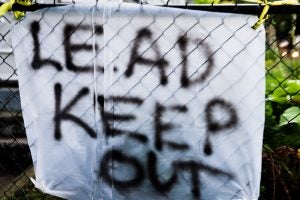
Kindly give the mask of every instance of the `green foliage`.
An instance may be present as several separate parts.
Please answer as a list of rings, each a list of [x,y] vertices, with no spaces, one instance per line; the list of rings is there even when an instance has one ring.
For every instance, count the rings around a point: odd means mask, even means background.
[[[290,55],[282,56],[278,49],[273,47],[266,50],[266,91],[265,114],[264,144],[261,189],[261,195],[260,199],[298,199],[300,188],[300,58],[294,58]],[[280,24],[280,28],[283,28],[284,24]]]
[[[300,58],[295,59],[291,58],[282,58],[276,50],[270,49],[266,51],[266,96],[267,94],[266,102],[266,129],[270,129],[277,132],[289,137],[289,133],[284,134],[286,127],[282,126],[295,126],[291,124],[295,124],[300,127],[300,63]]]
[[[287,79],[286,81],[278,82],[278,79],[276,79],[268,77],[267,80],[267,92],[269,91],[270,93],[267,98],[268,100],[282,104],[288,103],[291,104],[300,105],[300,80],[291,80]]]
[[[295,106],[294,106],[292,107],[291,107],[285,110],[283,114],[280,117],[279,127],[280,126],[282,126],[287,125],[291,123],[295,123],[299,125],[300,125],[300,108]],[[299,134],[300,136],[300,133]]]

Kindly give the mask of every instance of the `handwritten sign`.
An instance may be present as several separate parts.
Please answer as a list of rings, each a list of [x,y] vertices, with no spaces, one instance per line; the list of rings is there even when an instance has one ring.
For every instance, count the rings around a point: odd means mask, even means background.
[[[253,31],[251,26],[256,19],[252,16],[214,13],[126,4],[102,4],[98,7],[82,6],[70,6],[48,9],[28,14],[26,18],[13,28],[13,43],[19,79],[20,92],[26,131],[33,159],[36,177],[34,182],[36,187],[47,193],[70,199],[257,199],[259,194],[262,136],[264,120],[264,30]]]

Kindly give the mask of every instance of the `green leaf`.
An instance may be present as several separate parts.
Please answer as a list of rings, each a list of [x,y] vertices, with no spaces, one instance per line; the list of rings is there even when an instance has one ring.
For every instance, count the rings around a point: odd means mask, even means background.
[[[277,85],[277,87],[272,93],[268,95],[268,100],[282,104],[287,103],[293,104],[300,105],[300,80],[288,80],[281,84],[282,86]],[[271,90],[272,88],[276,87],[276,82],[274,79],[270,78],[268,79],[267,80],[267,92]]]
[[[300,105],[300,95],[295,95],[291,97],[292,102],[298,105]]]
[[[276,60],[280,59],[281,56],[280,56],[278,51],[274,50],[275,49],[268,48],[265,53],[265,57],[266,61],[273,62],[271,63],[278,61]]]
[[[267,101],[266,103],[265,101],[265,113],[266,117],[270,118],[271,116],[272,118],[273,112],[273,108],[270,102],[271,101]]]
[[[285,91],[287,91],[290,95],[294,95],[298,93],[300,90],[300,80],[287,80],[285,83]]]
[[[267,94],[274,91],[274,90],[280,86],[279,81],[273,77],[269,75],[267,75],[266,78],[266,90]]]
[[[299,125],[300,127],[300,108],[296,106],[292,106],[294,107],[291,107],[284,111],[284,112],[280,117],[280,119],[279,126],[283,126],[291,123],[295,123]]]
[[[272,94],[268,95],[268,100],[279,103],[286,103],[289,99],[287,95],[288,95],[286,91],[281,87],[278,87]]]

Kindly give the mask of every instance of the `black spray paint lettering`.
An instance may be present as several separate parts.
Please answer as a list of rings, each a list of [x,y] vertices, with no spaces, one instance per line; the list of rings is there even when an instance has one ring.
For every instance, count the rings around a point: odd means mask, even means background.
[[[72,54],[73,52],[84,51],[88,51],[92,53],[93,47],[93,45],[84,43],[80,44],[76,44],[71,42],[72,35],[77,31],[92,31],[91,26],[87,25],[82,25],[78,26],[78,25],[67,24],[64,28],[64,35],[65,41],[64,39],[65,58],[66,66],[70,71],[79,72],[89,72],[93,71],[93,66],[78,66],[73,62],[73,58]],[[96,26],[95,29],[95,34],[98,35],[102,35],[103,33],[103,27],[101,26]],[[97,67],[98,72],[99,71],[103,71],[103,67]],[[98,49],[98,45],[96,43],[95,47],[96,51]]]
[[[128,78],[133,75],[137,65],[147,66],[158,70],[160,78],[160,84],[164,86],[168,83],[168,77],[166,73],[166,69],[169,65],[169,63],[162,54],[156,40],[153,39],[153,33],[147,28],[143,28],[138,31],[132,47],[129,60],[130,60],[125,71],[125,76]],[[208,44],[203,40],[198,40],[196,48],[198,51],[202,50],[207,60],[205,63],[205,68],[202,73],[193,78],[188,72],[188,62],[189,52],[187,52],[187,48],[190,39],[186,35],[178,36],[177,42],[179,46],[182,63],[181,62],[182,67],[180,81],[182,87],[186,88],[197,83],[200,83],[206,80],[213,70],[214,64],[213,55]],[[72,43],[72,35],[77,32],[82,31],[92,31],[92,27],[88,25],[82,25],[65,24],[63,31],[64,40],[63,42],[66,68],[71,71],[79,73],[87,73],[93,71],[93,66],[78,66],[74,61],[74,53],[81,51],[84,51],[92,53],[93,48],[92,44],[80,43]],[[38,20],[31,23],[31,33],[33,40],[34,52],[33,59],[31,64],[33,69],[37,70],[44,66],[52,66],[58,71],[63,71],[63,65],[58,61],[49,58],[41,59],[41,54],[40,43],[38,35],[40,31],[40,26]],[[142,55],[146,52],[140,52],[142,41],[146,41],[150,44],[148,50],[152,50],[155,54],[155,58],[147,58]],[[103,27],[100,25],[95,25],[95,34],[99,36],[103,34]],[[104,73],[104,66],[97,66],[97,71]],[[96,51],[99,45],[95,44]],[[117,72],[117,67],[114,67],[114,71]],[[193,65],[197,65],[197,63],[193,63]]]
[[[234,178],[232,174],[225,172],[221,170],[207,165],[201,162],[190,160],[192,161],[175,161],[173,164],[177,170],[186,171],[190,173],[191,187],[191,191],[193,195],[194,199],[201,199],[201,192],[200,190],[201,182],[200,178],[199,173],[204,172],[211,174],[215,176],[224,176],[228,178],[228,179],[232,179]]]
[[[176,185],[177,179],[177,174],[174,168],[172,174],[169,179],[164,182],[160,181],[159,179],[159,175],[157,171],[157,157],[155,153],[151,151],[148,153],[147,160],[148,168],[147,166],[148,172],[148,174],[150,182],[151,182],[155,189],[162,193],[169,192],[172,188],[175,183]]]
[[[100,167],[100,172],[99,176],[107,183],[120,189],[127,189],[140,186],[147,177],[155,189],[161,193],[168,193],[178,182],[178,173],[187,172],[190,176],[191,191],[195,199],[201,199],[201,193],[200,188],[201,186],[200,173],[209,173],[215,176],[225,176],[233,180],[232,175],[219,169],[209,166],[199,161],[187,160],[178,160],[174,161],[169,165],[173,172],[167,180],[160,180],[158,168],[159,162],[154,151],[149,151],[147,154],[146,166],[137,158],[133,156],[127,155],[120,150],[110,150],[105,152],[101,160]],[[232,104],[220,98],[214,98],[207,103],[205,110],[207,127],[207,133],[215,134],[223,130],[235,127],[238,122],[238,116]],[[102,122],[107,135],[112,137],[116,135],[125,134],[136,139],[141,138],[141,142],[147,142],[149,138],[139,133],[115,129],[111,127],[111,123],[115,120],[120,121],[131,122],[136,119],[134,115],[126,114],[117,114],[104,111],[105,105],[105,101],[111,101],[117,103],[133,104],[137,106],[142,105],[143,101],[141,98],[135,97],[110,96],[105,99],[103,95],[99,95],[97,99],[100,106],[100,110],[102,118]],[[88,88],[83,88],[66,104],[65,108],[61,109],[62,89],[61,84],[57,83],[54,88],[55,92],[55,114],[54,118],[55,126],[55,139],[60,140],[62,136],[61,129],[61,121],[66,120],[71,121],[85,130],[90,137],[96,138],[96,132],[79,118],[69,113],[73,106],[75,106],[81,98],[85,97],[89,92]],[[168,111],[172,112],[176,111],[180,113],[185,113],[189,110],[186,106],[178,104],[166,106],[156,103],[155,108],[154,117],[155,137],[154,136],[156,150],[161,151],[164,144],[173,150],[185,151],[190,147],[187,144],[164,140],[162,134],[166,131],[170,131],[174,124],[162,122],[163,114]],[[115,162],[120,166],[126,166],[132,169],[134,176],[123,179],[113,172]],[[228,118],[224,121],[216,119],[214,115],[215,109],[220,109],[226,113]],[[204,152],[208,154],[212,153],[212,149],[210,152]]]
[[[212,53],[209,46],[204,40],[200,40],[200,42],[197,42],[197,48],[200,52],[200,46],[202,50],[203,50],[205,55],[204,55],[207,59],[206,65],[207,65],[204,71],[197,77],[193,79],[190,78],[188,74],[188,56],[189,52],[187,52],[187,48],[189,40],[190,39],[185,36],[187,35],[183,35],[178,38],[177,42],[180,48],[181,52],[180,52],[182,60],[182,71],[180,79],[182,87],[186,88],[193,84],[200,83],[206,80],[207,78],[211,73],[214,65],[214,61],[212,57]],[[197,62],[192,64],[197,65]]]
[[[155,110],[154,124],[155,136],[155,146],[158,151],[160,151],[163,149],[163,145],[166,145],[174,150],[180,150],[180,151],[189,149],[189,147],[187,144],[164,140],[162,135],[166,132],[171,130],[174,126],[174,124],[170,123],[164,123],[162,120],[163,114],[167,111],[177,111],[183,113],[187,112],[187,108],[186,106],[178,105],[167,107],[162,105],[158,103],[156,103]]]
[[[100,176],[109,184],[121,189],[127,189],[133,187],[139,186],[143,181],[145,178],[145,174],[143,166],[137,159],[131,156],[126,155],[119,150],[111,150],[107,152],[106,152],[102,159],[101,166]],[[130,179],[126,180],[121,180],[114,176],[111,169],[114,163],[114,162],[118,162],[120,164],[125,164],[131,166],[131,168],[135,171],[135,175]]]
[[[208,102],[205,108],[206,121],[207,133],[205,141],[204,150],[204,151],[206,155],[210,155],[212,154],[212,150],[211,143],[209,137],[210,134],[215,134],[224,130],[234,128],[238,123],[238,116],[236,111],[234,107],[231,103],[220,98],[214,98]],[[217,120],[215,116],[217,110],[222,111],[222,115],[226,115],[225,120],[226,121],[222,121],[218,119]]]
[[[62,94],[62,88],[61,84],[57,83],[56,83],[54,87],[55,97],[55,115],[54,117],[55,131],[54,135],[56,140],[60,140],[62,136],[61,129],[61,123],[64,121],[71,121],[85,130],[88,135],[93,138],[97,138],[96,132],[86,123],[81,119],[73,114],[69,113],[73,106],[76,105],[81,98],[89,94],[89,89],[85,87],[80,90],[76,95],[63,109],[61,108]]]
[[[100,113],[103,126],[103,132],[108,136],[112,137],[122,135],[126,135],[142,143],[148,143],[148,138],[141,133],[135,131],[131,131],[118,129],[113,127],[112,123],[117,122],[129,122],[133,123],[136,118],[133,114],[126,114],[114,113],[113,111],[109,112],[105,111],[105,101],[110,101],[117,104],[121,103],[128,104],[133,104],[139,106],[143,103],[142,99],[138,97],[131,97],[111,96],[106,98],[102,95],[98,95],[97,99],[100,106]],[[161,151],[165,145],[174,150],[180,150],[178,151],[188,150],[189,148],[188,144],[164,140],[163,135],[165,132],[170,131],[175,125],[171,123],[164,123],[162,120],[163,114],[168,111],[174,112],[185,113],[189,110],[185,105],[180,105],[164,106],[156,102],[154,117],[154,124],[155,138],[154,145],[157,150]]]
[[[117,150],[113,149],[106,152],[103,157],[100,164],[101,167],[99,177],[102,177],[105,182],[110,185],[123,190],[134,188],[141,186],[146,178],[148,178],[153,187],[159,192],[163,194],[168,192],[179,182],[178,178],[178,174],[182,172],[186,172],[190,175],[191,191],[193,195],[194,199],[201,199],[201,193],[200,188],[201,186],[200,173],[208,173],[214,176],[223,176],[229,179],[233,179],[234,178],[232,174],[223,171],[219,169],[205,164],[199,161],[188,160],[186,161],[175,161],[171,163],[172,173],[169,179],[163,182],[160,179],[158,171],[157,173],[158,160],[156,154],[152,151],[148,152],[146,170],[144,170],[144,166],[138,159],[133,156],[125,155],[121,150]],[[120,164],[126,165],[132,168],[135,173],[133,177],[122,180],[121,177],[115,177],[115,173],[113,173],[114,167],[117,161],[120,167]]]
[[[92,53],[93,45],[84,43],[80,44],[73,44],[71,41],[71,36],[77,31],[92,31],[91,26],[85,25],[78,25],[66,24],[64,28],[64,32],[63,34],[64,38],[65,38],[63,42],[65,54],[65,60],[66,68],[71,71],[76,72],[92,72],[92,66],[78,66],[73,62],[73,58],[72,53],[80,51],[87,51]],[[34,51],[33,59],[31,65],[34,70],[37,70],[44,66],[50,66],[54,67],[58,71],[62,71],[63,67],[60,62],[49,58],[43,59],[41,56],[40,41],[38,35],[40,31],[40,25],[38,21],[33,21],[31,24],[31,33],[33,40],[33,53]],[[99,36],[99,35],[103,35],[103,27],[100,25],[95,25],[95,34]],[[97,66],[97,70],[103,72],[103,66],[101,67]],[[97,43],[95,46],[96,50],[98,49]]]
[[[168,193],[178,182],[178,174],[184,172],[189,174],[191,191],[194,199],[201,199],[201,184],[200,173],[207,173],[216,177],[221,176],[226,177],[229,179],[234,179],[233,175],[220,169],[205,164],[200,161],[190,160],[178,160],[174,161],[170,164],[171,174],[166,180],[161,180],[158,165],[159,167],[159,161],[155,152],[150,150],[148,153],[145,168],[144,170],[143,167],[142,162],[133,156],[128,156],[118,150],[112,150],[117,152],[119,157],[107,159],[107,154],[111,154],[111,151],[106,152],[101,162],[101,172],[100,176],[103,177],[104,181],[110,184],[115,183],[114,186],[124,189],[128,189],[134,187],[140,187],[146,177],[155,189],[161,194]],[[235,127],[238,122],[238,116],[232,104],[221,98],[214,98],[207,103],[205,110],[207,126],[207,132],[214,134],[223,130]],[[162,151],[163,145],[168,145],[173,150],[178,150],[183,151],[189,148],[189,146],[183,143],[179,143],[163,140],[162,133],[166,131],[170,131],[174,125],[170,123],[163,123],[162,119],[164,112],[171,111],[175,111],[183,113],[188,112],[188,107],[181,105],[162,106],[160,103],[156,103],[154,116],[155,138],[155,146],[158,151]],[[113,169],[113,162],[117,161],[120,164],[128,165],[135,169],[135,174],[131,179],[121,180],[114,176],[112,171]],[[227,116],[226,121],[219,120],[214,117],[215,109],[221,109]],[[210,155],[212,152],[211,144],[209,142],[210,149],[208,153],[207,149],[205,153]],[[104,106],[104,99],[102,96],[102,100],[99,102],[102,107]],[[119,97],[117,99],[128,101],[132,101],[124,99],[124,97]]]
[[[127,155],[120,150],[110,150],[105,152],[100,164],[100,175],[105,182],[118,188],[124,189],[136,187],[140,186],[147,177],[156,190],[162,193],[169,192],[178,181],[178,174],[181,172],[186,172],[190,174],[191,191],[195,199],[201,199],[201,192],[200,190],[201,182],[199,174],[204,172],[212,174],[216,176],[225,176],[232,179],[232,175],[210,166],[206,165],[199,161],[184,161],[179,160],[173,161],[170,166],[172,173],[167,180],[162,180],[159,176],[159,161],[154,151],[149,151],[147,155],[145,167],[135,156]],[[137,65],[143,65],[158,70],[160,77],[159,76],[162,87],[168,83],[168,78],[166,72],[169,63],[162,55],[158,45],[156,43],[150,30],[146,28],[142,28],[137,32],[137,36],[133,43],[133,47],[130,56],[130,61],[124,74],[128,78],[132,76]],[[100,106],[100,113],[103,126],[103,130],[106,136],[112,137],[120,135],[125,135],[138,141],[145,144],[149,141],[148,137],[136,131],[131,131],[119,129],[113,127],[113,122],[128,122],[132,123],[137,118],[132,114],[117,113],[105,111],[105,101],[111,101],[117,103],[131,104],[138,106],[143,105],[143,99],[136,97],[129,97],[113,96],[104,98],[102,94],[96,98]],[[209,139],[210,135],[216,134],[227,129],[234,128],[238,123],[238,117],[236,111],[231,103],[219,98],[214,98],[207,103],[205,110],[206,125],[207,131],[204,151],[207,156],[213,154],[211,143]],[[85,87],[78,91],[76,95],[62,108],[62,85],[58,83],[54,85],[55,97],[55,115],[53,119],[55,127],[54,138],[59,141],[62,137],[61,123],[65,121],[73,122],[76,125],[85,130],[88,135],[92,138],[97,138],[96,133],[88,124],[78,117],[70,113],[71,109],[83,98],[89,94],[89,89]],[[166,112],[174,112],[185,113],[189,110],[186,106],[180,105],[165,106],[156,102],[154,110],[154,146],[158,152],[162,151],[165,146],[170,150],[183,151],[190,150],[188,144],[167,140],[164,135],[172,132],[175,124],[163,121],[163,117]],[[178,37],[178,42],[182,64],[180,80],[182,87],[187,88],[192,85],[205,81],[212,71],[214,63],[209,46],[203,41],[198,42],[197,49],[203,51],[207,59],[206,67],[202,73],[191,79],[188,70],[188,54],[187,49],[190,39],[184,35]],[[92,45],[83,43],[80,44],[72,42],[72,35],[77,31],[84,31],[92,27],[84,25],[76,26],[68,23],[64,28],[63,35],[65,39],[63,42],[65,53],[65,63],[68,70],[78,73],[92,72],[92,66],[79,66],[75,64],[73,59],[75,52],[82,51],[92,52]],[[31,32],[33,39],[34,52],[32,64],[32,69],[37,70],[44,66],[49,66],[53,67],[58,71],[64,70],[62,66],[59,62],[52,59],[45,59],[41,58],[41,52],[38,34],[40,30],[39,22],[36,21],[31,24]],[[114,162],[129,167],[133,169],[133,176],[128,179],[123,179],[112,172]],[[150,46],[149,49],[153,50],[155,58],[145,58],[140,50],[142,42],[149,42]],[[218,120],[214,115],[216,108],[222,109],[227,116],[226,121]],[[95,32],[98,35],[103,35],[103,30],[102,26],[97,26]],[[103,72],[103,68],[98,67],[98,70]]]
[[[39,39],[38,34],[40,30],[40,26],[38,21],[34,21],[31,25],[31,32],[30,30],[33,40],[33,47],[34,45],[33,53],[34,51],[33,59],[31,65],[33,69],[37,70],[44,66],[50,66],[54,67],[57,71],[61,71],[63,68],[60,63],[54,60],[47,58],[49,59],[42,59],[41,56],[40,47],[40,43]]]
[[[130,78],[133,74],[135,65],[140,64],[148,66],[153,67],[157,66],[160,73],[160,83],[165,86],[168,82],[168,81],[165,70],[166,66],[167,68],[168,62],[161,55],[160,51],[157,45],[153,40],[152,36],[152,32],[147,28],[142,28],[142,29],[138,31],[136,38],[134,41],[133,47],[131,51],[130,57],[130,61],[125,72],[125,76]],[[156,54],[156,58],[152,59],[142,57],[143,52],[139,52],[140,45],[143,40],[145,40],[149,41],[151,45],[150,46]]]
[[[166,74],[166,68],[168,67],[169,63],[162,55],[155,40],[154,41],[152,37],[153,33],[147,28],[143,28],[138,31],[133,47],[131,51],[130,61],[125,72],[125,77],[131,77],[134,72],[135,65],[143,65],[151,67],[158,67],[160,75],[160,81],[161,85],[166,85],[168,82],[168,78]],[[196,77],[192,79],[188,72],[188,62],[189,52],[187,52],[187,48],[190,39],[183,35],[178,37],[177,43],[180,49],[180,54],[182,61],[181,66],[182,64],[182,69],[180,79],[181,86],[186,88],[197,83],[200,83],[205,81],[211,73],[213,69],[214,65],[214,61],[212,55],[213,55],[208,44],[203,40],[197,40],[197,45],[196,49],[200,51],[201,50],[203,51],[205,56],[207,60],[204,64],[206,64],[204,71]],[[143,57],[144,52],[139,52],[141,45],[141,43],[145,40],[149,41],[150,43],[149,49],[151,49],[156,53],[156,57],[152,59]],[[197,65],[197,62],[192,64]]]
[[[111,102],[116,103],[133,104],[139,106],[143,103],[143,100],[137,97],[127,97],[113,96],[106,98],[105,99],[103,95],[99,95],[97,98],[98,102],[100,106],[100,113],[103,126],[103,130],[106,135],[112,137],[120,135],[126,135],[142,143],[146,143],[149,139],[141,133],[134,131],[130,131],[114,128],[112,124],[113,123],[117,121],[122,122],[131,122],[135,120],[136,118],[134,115],[130,114],[120,114],[112,112],[109,112],[105,111],[105,101],[113,101]]]

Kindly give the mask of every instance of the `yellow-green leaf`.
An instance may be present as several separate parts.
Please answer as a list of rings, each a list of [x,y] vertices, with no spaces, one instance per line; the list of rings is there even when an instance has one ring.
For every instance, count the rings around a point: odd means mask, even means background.
[[[284,111],[284,112],[280,117],[280,119],[279,126],[283,126],[291,123],[295,123],[299,125],[300,127],[300,108],[296,106],[292,106],[294,107],[291,107]]]

